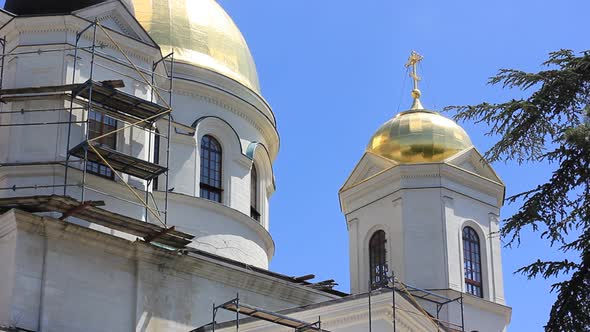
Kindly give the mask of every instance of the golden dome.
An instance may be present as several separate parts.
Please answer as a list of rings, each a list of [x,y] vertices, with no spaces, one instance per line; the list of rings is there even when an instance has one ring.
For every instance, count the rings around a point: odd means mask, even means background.
[[[429,111],[424,109],[420,100],[421,92],[418,88],[418,83],[421,79],[417,74],[417,64],[424,58],[413,50],[405,66],[407,68],[411,68],[410,76],[413,80],[413,89],[411,93],[413,98],[413,103],[410,110],[398,114],[393,118],[382,125],[371,139],[367,147],[367,151],[401,163],[409,164],[416,163],[440,162],[467,148],[472,147],[472,143],[466,132],[458,124],[434,111]]]
[[[465,131],[453,121],[435,112],[418,109],[414,109],[398,114],[380,127],[370,140],[366,150],[400,163],[416,163],[439,162],[463,150],[472,146],[472,142]]]
[[[230,17],[215,0],[133,0],[136,18],[160,46],[164,55],[173,51],[175,60],[191,64],[214,71],[233,79],[260,94],[258,78],[254,61],[246,42],[240,31]]]

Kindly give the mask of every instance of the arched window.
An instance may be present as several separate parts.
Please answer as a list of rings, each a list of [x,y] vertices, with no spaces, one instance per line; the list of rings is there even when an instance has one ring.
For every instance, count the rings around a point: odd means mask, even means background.
[[[155,129],[154,139],[153,152],[153,163],[159,165],[160,161],[160,144],[161,140],[160,135],[158,129]],[[155,177],[152,181],[152,190],[157,192],[158,188],[158,177]]]
[[[116,150],[117,140],[117,134],[104,135],[117,129],[117,120],[99,112],[93,111],[88,111],[88,138],[91,139],[98,137],[102,137],[97,141],[105,148]],[[114,179],[115,175],[109,167],[102,163],[91,161],[86,161],[86,168],[88,172],[105,178]]]
[[[259,211],[258,201],[259,195],[258,180],[258,176],[256,167],[253,163],[251,171],[251,190],[250,194],[251,202],[251,217],[256,220],[260,222],[260,217],[261,215]]]
[[[482,272],[481,265],[480,242],[479,238],[475,230],[470,227],[464,227],[462,236],[463,240],[464,268],[466,291],[470,294],[480,297],[483,297],[482,286]]]
[[[372,236],[369,243],[370,276],[371,288],[372,289],[380,288],[387,280],[386,251],[386,246],[385,248],[386,241],[385,232],[382,230],[377,230]]]
[[[222,185],[222,150],[221,146],[217,140],[211,136],[207,135],[204,135],[201,141],[200,162],[200,197],[215,201],[221,203]]]

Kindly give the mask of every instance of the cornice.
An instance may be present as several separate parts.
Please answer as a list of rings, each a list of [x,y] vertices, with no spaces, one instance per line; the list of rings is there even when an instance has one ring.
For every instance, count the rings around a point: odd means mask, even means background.
[[[265,251],[270,262],[275,252],[275,244],[269,232],[258,222],[253,219],[249,216],[237,210],[210,200],[178,193],[168,193],[169,199],[183,204],[208,210],[227,217],[240,223],[256,233],[263,242],[265,246]],[[152,193],[155,198],[163,201],[165,192],[157,191]]]
[[[135,257],[135,252],[128,249],[130,241],[125,239],[97,231],[68,222],[61,221],[47,216],[41,216],[15,209],[13,209],[6,213],[11,213],[17,222],[17,228],[21,230],[41,236],[57,238],[61,241],[66,240],[74,240],[78,241],[82,240],[86,246],[102,247],[106,247],[110,250],[126,258],[131,258]]]
[[[76,242],[86,247],[95,247],[114,255],[151,264],[157,266],[159,273],[170,275],[178,275],[182,274],[195,275],[232,287],[243,288],[257,293],[302,305],[338,297],[317,290],[290,282],[265,274],[227,263],[221,260],[195,254],[185,255],[178,252],[164,249],[139,241],[131,241],[75,224],[58,220],[48,216],[40,216],[30,213],[13,209],[0,216],[0,220],[12,217],[16,222],[17,230],[35,234],[62,242]]]
[[[17,17],[9,23],[0,29],[0,32],[6,35],[9,46],[16,37],[22,37],[23,34],[55,33],[62,32],[66,34],[66,39],[62,38],[46,42],[55,45],[55,42],[67,45],[72,45],[75,35],[91,23],[85,19],[71,15],[54,16],[32,17]],[[110,30],[109,33],[111,36],[125,52],[129,57],[150,63],[161,57],[161,53],[157,45],[150,45],[146,43],[129,36]],[[97,45],[102,45],[118,53],[117,47],[97,28]],[[87,44],[92,39],[92,29],[88,29],[82,36]],[[45,45],[40,43],[37,45],[13,45],[15,46],[24,47],[28,46],[41,47]],[[114,16],[105,14],[104,18],[112,18],[116,20]],[[68,41],[68,37],[73,39]]]
[[[115,15],[113,11],[109,11],[109,12],[104,14],[97,17],[99,22],[100,22],[104,21],[108,19],[112,19],[119,27],[123,32],[124,34],[131,35],[129,36],[136,34],[133,32],[128,30],[126,26],[127,24],[121,21],[120,17],[117,15]]]
[[[182,62],[176,62],[174,69],[174,76],[183,79],[190,81],[194,81],[195,76],[203,79],[200,83],[207,85],[226,91],[231,92],[234,96],[251,104],[262,111],[272,124],[276,126],[276,119],[271,107],[264,97],[259,92],[255,91],[232,78],[210,69]]]
[[[447,290],[436,291],[436,293],[441,293],[445,296],[451,298],[456,298],[462,295],[463,297],[464,304],[473,306],[483,311],[495,313],[504,317],[507,324],[510,322],[512,312],[512,308],[508,306],[498,303],[494,302],[478,297],[452,289],[445,289]]]
[[[496,202],[500,207],[502,203],[504,189],[503,185],[458,167],[444,163],[430,163],[426,164],[395,165],[372,176],[344,190],[339,193],[342,209],[346,214],[351,203],[368,195],[376,197],[366,199],[373,202],[378,195],[384,197],[401,190],[428,188],[444,188],[455,192],[458,189],[449,187],[445,182],[436,180],[435,178],[446,179],[486,195],[496,198]],[[416,179],[427,179],[426,183],[421,182],[413,183]],[[462,194],[469,196],[468,191]]]

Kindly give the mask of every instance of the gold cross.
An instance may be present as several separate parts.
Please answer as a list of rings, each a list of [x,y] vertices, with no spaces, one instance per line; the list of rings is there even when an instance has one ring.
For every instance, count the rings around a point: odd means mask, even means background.
[[[412,71],[410,72],[410,76],[414,81],[414,89],[418,89],[418,83],[421,79],[417,74],[417,64],[423,60],[423,56],[422,56],[415,51],[412,51],[407,63],[405,65],[406,68],[412,67]]]
[[[418,88],[418,83],[421,79],[417,74],[417,64],[422,61],[423,57],[415,51],[412,51],[407,63],[405,65],[406,68],[412,67],[412,71],[410,72],[410,76],[413,80],[413,85],[412,96],[414,99],[411,109],[415,110],[418,109],[423,109],[422,105],[419,98],[421,97],[421,92]]]

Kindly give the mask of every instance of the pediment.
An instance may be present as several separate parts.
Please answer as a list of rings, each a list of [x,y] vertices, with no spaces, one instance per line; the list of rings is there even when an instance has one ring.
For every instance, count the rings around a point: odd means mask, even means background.
[[[14,18],[14,14],[2,9],[0,9],[0,25],[2,26],[4,25],[12,19]]]
[[[109,29],[151,45],[152,46],[158,46],[135,18],[129,9],[122,3],[118,0],[112,0],[76,11],[72,14],[92,21],[97,18],[100,24]]]
[[[397,165],[397,163],[393,161],[380,156],[370,152],[366,152],[361,159],[357,164],[340,191],[344,191],[365,180],[372,177],[381,172]]]
[[[444,161],[459,168],[478,175],[482,177],[497,183],[503,184],[503,182],[496,173],[491,166],[485,159],[481,153],[474,147],[472,147]]]

